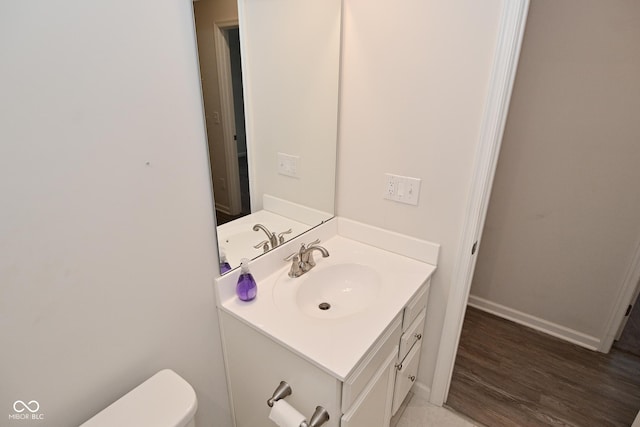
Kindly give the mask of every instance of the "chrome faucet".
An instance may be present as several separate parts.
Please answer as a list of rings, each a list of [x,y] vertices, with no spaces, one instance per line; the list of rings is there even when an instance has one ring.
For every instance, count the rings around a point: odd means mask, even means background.
[[[294,278],[299,277],[313,268],[316,264],[313,258],[313,251],[319,251],[322,255],[324,259],[330,255],[327,249],[319,245],[320,240],[319,239],[315,241],[308,244],[309,245],[302,244],[299,251],[292,254],[285,258],[285,261],[293,261],[288,276]]]
[[[254,246],[254,248],[258,249],[261,247],[263,247],[265,253],[269,250],[269,243],[272,249],[276,248],[280,244],[284,243],[285,239],[283,235],[292,233],[292,229],[279,233],[276,237],[276,234],[269,231],[264,225],[260,224],[255,224],[253,227],[253,231],[257,231],[262,230],[266,234],[268,239],[268,244],[267,241],[262,242]]]
[[[272,248],[274,248],[278,246],[278,240],[275,234],[271,233],[264,225],[260,224],[255,224],[253,227],[253,231],[257,231],[262,230],[267,236]]]

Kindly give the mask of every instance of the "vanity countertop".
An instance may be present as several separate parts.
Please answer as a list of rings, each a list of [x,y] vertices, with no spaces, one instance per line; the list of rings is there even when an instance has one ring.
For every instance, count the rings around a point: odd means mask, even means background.
[[[273,339],[343,382],[354,368],[420,287],[435,271],[434,265],[378,248],[337,234],[336,222],[319,227],[306,234],[304,240],[298,239],[289,245],[259,258],[250,267],[258,285],[258,295],[253,301],[244,302],[235,297],[235,286],[239,273],[237,269],[217,279],[217,295],[219,308]],[[336,265],[365,266],[375,269],[379,285],[376,289],[376,296],[364,307],[354,313],[335,318],[328,312],[328,316],[305,314],[295,302],[297,288],[314,275],[321,277]],[[329,251],[330,257],[324,258],[315,250],[314,255],[317,265],[303,276],[296,278],[287,277],[292,262],[286,262],[282,259],[297,249],[301,241],[308,241],[321,237],[321,245]]]

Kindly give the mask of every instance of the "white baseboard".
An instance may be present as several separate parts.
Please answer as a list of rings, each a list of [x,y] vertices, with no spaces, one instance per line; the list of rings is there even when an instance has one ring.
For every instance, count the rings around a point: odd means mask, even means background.
[[[550,335],[591,350],[598,350],[600,346],[600,339],[554,323],[545,320],[502,305],[487,300],[470,294],[468,304],[473,307],[512,321]]]
[[[411,391],[412,391],[414,395],[419,397],[427,401],[428,401],[431,393],[431,391],[430,387],[419,381],[416,381],[412,387]]]

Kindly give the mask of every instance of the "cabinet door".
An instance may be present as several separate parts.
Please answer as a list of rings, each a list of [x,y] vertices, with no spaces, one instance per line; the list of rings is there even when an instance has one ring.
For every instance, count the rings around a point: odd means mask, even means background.
[[[392,405],[395,374],[395,364],[397,360],[398,349],[397,345],[389,354],[384,363],[375,374],[363,392],[347,412],[342,416],[341,423],[341,427],[388,427],[390,422]]]
[[[397,316],[382,336],[376,343],[373,348],[355,370],[346,379],[343,384],[342,393],[342,410],[344,414],[350,409],[357,400],[359,396],[365,389],[373,377],[385,363],[391,350],[398,347],[398,343],[401,335],[401,317]]]
[[[418,370],[420,350],[422,348],[418,345],[414,345],[412,349],[407,356],[402,362],[401,368],[398,370],[395,382],[395,387],[393,401],[393,414],[395,414],[411,388],[416,378]]]

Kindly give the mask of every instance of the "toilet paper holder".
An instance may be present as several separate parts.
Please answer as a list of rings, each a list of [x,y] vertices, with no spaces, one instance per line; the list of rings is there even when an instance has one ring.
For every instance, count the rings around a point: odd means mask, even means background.
[[[299,427],[319,427],[331,418],[330,417],[328,412],[323,406],[317,406],[309,422],[305,421],[302,421]],[[292,394],[292,390],[289,384],[282,380],[273,393],[272,397],[267,400],[267,405],[272,408],[275,402]]]
[[[281,381],[280,383],[273,393],[272,397],[267,400],[267,405],[273,408],[274,402],[284,398],[292,394],[292,390],[289,384],[285,381]]]

